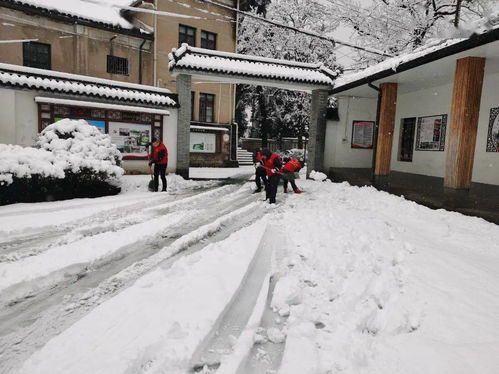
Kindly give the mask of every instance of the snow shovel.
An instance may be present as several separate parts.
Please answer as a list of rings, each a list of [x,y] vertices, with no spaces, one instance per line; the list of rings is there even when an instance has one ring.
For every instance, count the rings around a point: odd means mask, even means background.
[[[151,179],[148,184],[148,190],[151,192],[155,191],[155,187],[153,175],[152,168],[149,164],[149,167]]]

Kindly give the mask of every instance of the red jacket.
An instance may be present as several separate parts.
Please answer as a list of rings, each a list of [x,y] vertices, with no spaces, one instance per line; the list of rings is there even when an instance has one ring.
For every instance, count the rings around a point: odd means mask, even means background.
[[[295,159],[291,159],[284,165],[283,170],[285,170],[291,172],[295,172],[301,169],[302,167],[301,163],[297,160]]]
[[[274,169],[280,169],[282,165],[282,162],[280,158],[276,153],[272,153],[270,157],[265,160],[265,164],[264,165],[266,169],[267,176],[272,177],[270,176],[281,174],[283,173],[277,172],[278,173],[271,171]]]
[[[168,152],[166,146],[162,143],[157,147],[153,147],[152,156],[151,162],[158,164],[163,165],[168,163]]]

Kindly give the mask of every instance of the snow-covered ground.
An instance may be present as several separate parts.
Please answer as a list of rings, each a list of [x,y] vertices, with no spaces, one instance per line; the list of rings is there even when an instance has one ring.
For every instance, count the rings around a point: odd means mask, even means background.
[[[170,194],[145,192],[149,176],[126,176],[124,192],[119,196],[35,204],[17,204],[0,208],[0,373],[186,373],[190,371],[249,374],[254,373],[498,373],[499,364],[499,240],[499,227],[484,220],[441,210],[432,210],[375,189],[301,179],[297,181],[304,194],[279,194],[275,208],[263,202],[263,194],[252,194],[252,185],[236,175],[230,185],[220,181],[185,181],[176,176],[168,176]]]

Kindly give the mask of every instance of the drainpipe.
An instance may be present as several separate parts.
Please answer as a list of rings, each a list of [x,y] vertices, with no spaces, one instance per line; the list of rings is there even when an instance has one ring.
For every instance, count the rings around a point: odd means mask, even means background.
[[[158,48],[157,42],[158,38],[157,17],[157,12],[155,12],[154,17],[154,44],[153,49],[154,47],[153,62],[153,86],[158,86],[157,81],[157,46]],[[155,10],[158,11],[158,0],[155,0],[154,3]]]
[[[372,175],[373,183],[375,178],[376,156],[377,150],[378,132],[380,116],[380,111],[382,95],[382,92],[380,88],[374,85],[370,82],[369,81],[368,86],[378,92],[377,106],[376,119],[374,130],[373,152],[372,165]]]
[[[142,84],[143,82],[143,77],[142,79],[143,71],[142,65],[143,53],[143,47],[146,42],[146,39],[143,39],[142,43],[140,44],[139,51],[139,84]]]

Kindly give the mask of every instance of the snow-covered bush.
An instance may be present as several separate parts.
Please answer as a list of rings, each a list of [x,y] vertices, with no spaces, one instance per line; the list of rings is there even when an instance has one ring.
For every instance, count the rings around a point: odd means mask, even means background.
[[[111,142],[109,135],[103,134],[95,127],[82,120],[74,120],[64,119],[53,124],[44,129],[40,135],[37,144],[38,148],[0,144],[0,204],[34,201],[55,200],[79,197],[93,197],[119,193],[120,189],[121,177],[125,171],[119,166],[121,154]]]
[[[123,169],[118,166],[121,160],[121,154],[111,140],[110,136],[99,131],[97,127],[90,125],[85,120],[77,120],[63,119],[45,128],[41,133],[38,140],[38,144],[41,149],[52,152],[59,161],[66,163],[63,167],[65,171],[76,173],[88,172],[99,176],[101,179],[114,184],[119,184],[120,179],[123,174]]]

